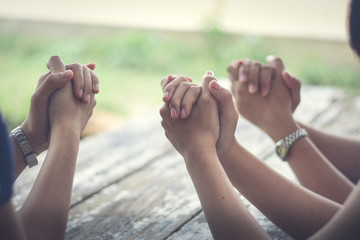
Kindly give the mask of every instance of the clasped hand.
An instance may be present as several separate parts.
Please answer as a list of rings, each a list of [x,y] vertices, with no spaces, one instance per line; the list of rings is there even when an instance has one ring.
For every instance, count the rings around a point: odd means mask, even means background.
[[[37,155],[47,149],[49,145],[49,134],[50,128],[54,126],[58,120],[66,118],[67,122],[76,117],[86,115],[85,119],[77,120],[74,122],[81,123],[80,126],[73,125],[82,130],[91,114],[96,102],[94,96],[99,90],[99,82],[97,77],[93,71],[95,68],[95,64],[83,65],[76,63],[65,66],[59,56],[51,56],[47,65],[50,71],[40,77],[36,90],[31,99],[30,108],[28,116],[22,125],[22,128],[34,149]],[[66,92],[61,99],[57,96],[52,100],[54,93],[59,91]],[[51,68],[58,65],[59,71],[54,72]],[[87,114],[77,112],[81,108]],[[77,108],[71,108],[75,106],[76,104]],[[52,63],[51,67],[49,63]],[[80,104],[82,100],[83,104]]]
[[[216,148],[218,154],[222,154],[228,146],[235,142],[234,132],[235,130],[238,116],[233,103],[231,94],[228,90],[223,88],[218,84],[214,75],[210,70],[203,77],[202,86],[195,85],[189,77],[171,75],[163,79],[161,83],[164,93],[164,104],[160,111],[162,119],[162,125],[165,130],[165,135],[177,150],[186,160],[188,155],[197,152],[205,151],[211,148]]]

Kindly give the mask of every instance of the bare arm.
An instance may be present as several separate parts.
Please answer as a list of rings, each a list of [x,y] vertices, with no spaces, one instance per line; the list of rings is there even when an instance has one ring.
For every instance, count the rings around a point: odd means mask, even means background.
[[[360,175],[360,140],[349,137],[331,134],[311,127],[302,123],[298,123],[307,130],[312,141],[316,146],[335,167],[351,181],[354,183],[358,182]]]
[[[184,158],[187,169],[195,187],[211,231],[215,239],[270,239],[256,222],[249,213],[236,194],[219,161],[215,147],[219,133],[219,120],[216,103],[210,93],[208,88],[209,82],[215,79],[212,73],[208,72],[204,77],[203,82],[203,91],[196,106],[193,107],[193,111],[189,119],[172,119],[171,112],[174,106],[167,104],[164,105],[160,112],[163,119],[162,124],[165,130],[165,135]]]
[[[19,218],[12,205],[11,200],[10,200],[5,203],[1,205],[0,206],[0,239],[23,240],[27,239],[23,226]]]
[[[65,87],[59,90],[52,95],[49,106],[49,121],[51,128],[49,150],[44,163],[40,172],[29,195],[21,209],[20,214],[24,227],[29,239],[63,239],[65,231],[70,201],[73,180],[79,144],[80,134],[86,125],[91,115],[96,102],[93,93],[88,104],[83,103],[73,95],[71,83],[67,83]],[[50,68],[55,72],[60,72],[66,70],[59,56],[55,56],[49,59]],[[84,67],[84,78],[89,82],[91,76],[87,67]]]
[[[220,157],[221,162],[233,185],[251,202],[271,220],[278,226],[294,238],[305,238],[310,236],[327,223],[330,219],[342,206],[291,182],[284,178],[243,148],[237,142],[228,150],[227,154]]]
[[[292,103],[291,96],[287,88],[283,82],[283,74],[284,67],[281,59],[277,58],[268,59],[269,65],[274,71],[271,93],[265,99],[259,94],[249,94],[247,85],[243,82],[239,80],[233,80],[232,85],[232,89],[235,97],[238,110],[243,116],[258,126],[263,130],[276,142],[284,138],[300,127],[292,117]],[[350,193],[354,186],[317,148],[309,138],[303,138],[294,143],[286,160],[296,175],[301,184],[305,187],[328,198],[340,203],[343,203]],[[251,63],[246,65],[241,65],[239,69],[239,76],[246,75],[248,79],[260,77],[268,75],[267,72],[263,73],[263,68],[259,68],[259,63]]]
[[[89,103],[89,96],[90,94],[99,92],[99,82],[97,77],[92,70],[96,69],[94,63],[85,65],[90,71],[91,78],[90,81],[84,81],[83,68],[84,66],[77,63],[72,64],[66,65],[66,69],[72,71],[66,71],[66,74],[60,73],[47,73],[41,76],[34,94],[32,95],[28,117],[21,126],[24,133],[36,154],[37,155],[48,149],[49,143],[49,132],[50,128],[48,120],[48,113],[50,98],[56,90],[63,87],[72,79],[72,86],[74,94],[77,98],[85,103]],[[21,150],[16,143],[13,136],[8,136],[13,144],[15,153],[14,155],[15,159],[15,180],[27,166],[25,159]],[[61,72],[65,71],[65,68],[61,71]]]
[[[79,133],[74,132],[67,126],[60,126],[52,130],[50,142],[49,150],[41,170],[27,199],[19,212],[26,231],[30,239],[63,239],[65,231],[71,194],[72,185],[75,168],[79,142]]]
[[[351,194],[344,204],[344,207],[339,211],[336,214],[325,226],[309,239],[319,239],[330,240],[345,239],[354,240],[359,239],[360,235],[360,204],[359,206],[360,198],[360,181],[355,190]]]
[[[217,157],[215,146],[212,148],[204,149],[204,152],[197,148],[193,153],[188,155],[185,159],[187,168],[190,176],[195,187],[208,223],[214,239],[270,239],[270,238],[250,214],[235,192],[226,174]]]

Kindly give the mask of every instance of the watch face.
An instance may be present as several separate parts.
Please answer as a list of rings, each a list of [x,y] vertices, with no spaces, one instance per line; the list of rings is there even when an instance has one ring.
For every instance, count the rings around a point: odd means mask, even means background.
[[[286,157],[288,149],[285,146],[283,141],[279,141],[276,145],[276,149],[275,149],[278,156],[283,159]]]

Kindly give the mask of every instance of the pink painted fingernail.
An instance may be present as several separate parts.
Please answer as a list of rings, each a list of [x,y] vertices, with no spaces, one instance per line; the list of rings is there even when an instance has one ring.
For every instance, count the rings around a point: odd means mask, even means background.
[[[170,82],[176,78],[176,76],[174,75],[169,75],[167,81]]]
[[[212,89],[216,90],[214,91],[218,91],[222,88],[221,87],[218,83],[217,81],[212,81],[211,85]]]
[[[97,93],[99,90],[99,83],[95,83],[93,86],[93,91],[94,89]]]
[[[183,107],[181,110],[181,118],[185,118],[186,116],[186,111]]]
[[[164,101],[168,100],[169,96],[169,92],[167,91],[166,91],[163,96],[163,99]]]
[[[261,92],[263,97],[264,97],[268,94],[268,90],[266,89],[262,89]]]
[[[247,81],[247,76],[245,74],[241,74],[240,77],[240,82],[242,82],[242,83]]]
[[[173,107],[171,110],[171,116],[173,119],[177,119],[178,118],[178,114],[177,110]]]
[[[214,73],[210,70],[208,71],[207,71],[206,75],[214,76]]]
[[[90,101],[90,94],[87,94],[85,98],[85,100],[88,104]]]
[[[286,70],[286,74],[289,79],[293,79],[292,75],[287,71]]]
[[[185,76],[185,78],[191,82],[193,82],[193,81],[191,77]]]
[[[249,87],[249,92],[251,93],[255,93],[256,91],[257,90],[255,85],[254,84],[250,84]]]

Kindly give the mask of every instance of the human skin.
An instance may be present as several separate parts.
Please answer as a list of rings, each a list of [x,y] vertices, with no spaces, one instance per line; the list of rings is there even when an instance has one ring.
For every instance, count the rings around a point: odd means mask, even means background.
[[[204,77],[203,86],[206,86],[201,95],[196,106],[194,106],[191,117],[185,120],[181,119],[173,120],[170,115],[171,111],[169,104],[165,104],[159,112],[163,118],[162,124],[165,130],[165,134],[176,149],[183,155],[187,169],[197,192],[207,220],[213,235],[215,239],[237,239],[242,236],[256,238],[262,237],[267,238],[266,234],[260,228],[240,200],[233,189],[218,159],[216,152],[216,143],[219,136],[219,120],[217,110],[217,104],[211,95],[207,85],[215,79],[212,73],[208,72]]]
[[[229,74],[232,81],[232,89],[236,102],[236,106],[239,112],[250,121],[262,129],[276,142],[302,126],[295,121],[292,115],[293,112],[300,101],[300,95],[295,92],[288,91],[288,86],[300,90],[300,82],[293,78],[290,78],[284,67],[281,59],[272,57],[269,61],[269,65],[265,66],[249,60],[242,60],[233,62],[228,68]],[[339,203],[343,203],[352,190],[354,186],[325,156],[309,138],[302,138],[294,144],[287,158],[287,160],[302,185],[311,190]],[[195,84],[190,82],[185,78],[180,76],[175,78],[170,76],[160,81],[164,92],[168,91],[172,94],[163,100],[169,103],[173,108],[180,109],[186,108],[191,110],[190,106],[196,103],[197,99],[201,92]],[[270,84],[272,93],[268,93],[265,98],[263,93],[250,91],[249,83],[267,83],[271,80]],[[222,159],[221,152],[224,152],[224,146],[230,146],[234,141],[232,140],[228,142],[218,141],[218,152],[220,159]],[[356,153],[356,142],[344,141],[341,143],[344,145],[352,146],[353,160]],[[314,134],[314,130],[307,127],[310,131],[310,136],[313,136],[316,140],[320,137],[318,142],[324,139],[324,134]],[[331,142],[330,146],[335,146],[337,138],[332,137],[325,142]],[[324,144],[319,143],[323,150],[327,148]],[[185,118],[189,116],[191,112],[186,110],[187,114]],[[233,129],[229,129],[228,132],[233,132]],[[173,114],[170,115],[175,119]],[[231,119],[236,119],[232,117],[227,122]]]
[[[213,143],[207,146],[203,151],[193,142],[182,147],[177,146],[177,142],[179,138],[186,144],[191,136],[190,132],[196,132],[195,125],[186,128],[182,125],[178,126],[173,122],[186,124],[191,119],[199,125],[204,121],[215,123],[215,121],[210,121],[210,116],[205,112],[203,118],[202,121],[192,114],[186,119],[171,119],[169,108],[161,113],[163,120],[166,135],[176,148],[184,157],[189,173],[193,180],[195,186],[197,181],[203,181],[203,185],[210,180],[206,178],[215,178],[212,172],[218,172],[225,171],[228,176],[216,178],[216,181],[222,181],[222,185],[229,181],[248,199],[268,217],[276,224],[292,236],[298,238],[308,237],[319,229],[339,210],[341,206],[332,201],[294,184],[285,179],[244,149],[233,137],[236,125],[236,121],[227,121],[237,115],[235,108],[230,92],[220,87],[216,82],[212,81],[209,88],[217,103],[211,111],[218,111],[218,116],[213,118],[219,119],[220,134],[215,147]],[[186,162],[189,158],[186,153],[192,151],[197,154],[195,159],[202,159],[202,155],[213,160],[212,171],[204,172],[200,175],[191,172],[193,171],[197,172],[196,168]],[[253,222],[243,214],[243,206],[238,205],[229,205],[235,212],[238,207],[237,217],[243,220],[236,221],[230,217],[229,222],[230,226],[236,222]],[[225,139],[229,141],[226,151],[220,151],[215,148]],[[207,199],[201,191],[197,191],[200,199]],[[200,97],[192,109],[201,105]],[[205,144],[205,139],[198,138],[197,142]],[[233,227],[234,234],[243,234]],[[284,203],[280,205],[278,199],[284,199]],[[217,224],[214,219],[215,223],[209,223],[210,228]],[[205,216],[207,211],[216,211],[204,208]],[[205,190],[213,187],[211,186],[203,186]],[[215,159],[220,159],[220,166],[216,160]],[[231,190],[225,193],[232,195]],[[258,232],[258,228],[254,228],[254,232]],[[221,157],[213,156],[214,154],[221,155]],[[184,128],[189,132],[183,133]],[[203,84],[202,91],[207,84]],[[217,204],[224,204],[220,200]],[[188,149],[184,151],[178,149]],[[207,161],[206,166],[210,165]],[[210,112],[209,108],[206,112]],[[202,136],[197,134],[197,137]],[[214,129],[214,127],[208,129]]]
[[[94,94],[90,95],[89,103],[85,104],[74,96],[71,83],[69,81],[64,87],[56,91],[51,97],[49,105],[49,116],[50,134],[49,149],[39,174],[28,196],[19,212],[20,218],[28,239],[63,239],[65,232],[75,168],[80,138],[81,133],[88,121],[96,104]],[[49,59],[48,64],[52,74],[65,73],[65,66],[60,57],[54,56]],[[85,78],[91,76],[89,73]]]
[[[272,57],[268,59],[269,64],[274,70],[273,80],[271,86],[271,93],[265,98],[258,94],[249,94],[247,84],[239,79],[232,77],[232,89],[239,113],[266,132],[275,142],[285,137],[300,127],[292,115],[293,110],[295,104],[292,102],[294,94],[290,94],[288,89],[284,82],[283,78],[288,76],[284,73],[284,66],[280,58]],[[335,167],[317,147],[312,141],[311,137],[306,137],[296,141],[286,159],[302,185],[311,190],[339,203],[343,203],[355,186]],[[247,79],[260,76],[253,67],[256,63],[250,63],[245,66],[240,64],[238,70],[240,76],[245,75]],[[314,131],[310,131],[313,136]]]
[[[316,146],[334,166],[352,182],[357,183],[360,178],[360,161],[358,161],[358,157],[360,154],[360,142],[359,140],[348,136],[340,135],[325,131],[321,129],[316,129],[306,124],[297,121],[298,125],[306,129],[311,140]],[[289,72],[284,71],[282,73],[283,81],[289,92],[291,100],[291,107],[293,113],[300,102],[300,92],[301,84],[299,80],[288,73]],[[229,74],[229,78],[234,82],[239,80],[240,70],[240,66],[246,60],[238,60],[230,64],[227,69]],[[258,79],[257,82],[261,83],[264,80]],[[269,92],[271,91],[271,85],[270,83]],[[247,82],[243,82],[243,84],[247,84]],[[236,93],[234,93],[235,97]]]
[[[38,82],[35,93],[32,95],[28,117],[26,119],[22,124],[21,127],[30,144],[37,155],[48,149],[50,137],[49,134],[50,128],[48,116],[49,104],[49,99],[56,90],[63,87],[72,79],[74,94],[85,103],[88,103],[88,94],[99,93],[99,80],[93,71],[96,65],[92,63],[87,65],[87,70],[84,66],[77,63],[73,63],[66,66],[67,71],[59,73],[47,73],[41,76]],[[27,166],[27,165],[21,150],[17,145],[14,137],[10,135],[9,137],[14,145],[15,155],[15,173],[16,179]],[[84,73],[88,74],[90,71],[91,78],[84,78]]]

